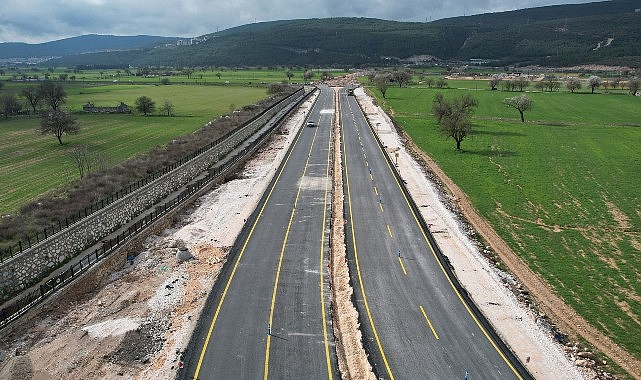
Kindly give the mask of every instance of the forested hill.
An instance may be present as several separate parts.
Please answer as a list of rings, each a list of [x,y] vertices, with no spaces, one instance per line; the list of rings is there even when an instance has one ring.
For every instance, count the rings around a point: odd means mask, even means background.
[[[90,34],[48,42],[34,44],[11,42],[0,43],[0,58],[16,58],[39,57],[64,56],[103,51],[114,50],[148,49],[160,44],[170,42],[174,43],[177,39],[176,37],[165,37],[144,35],[134,36],[126,36],[100,35]]]
[[[445,19],[427,23],[412,23],[363,18],[339,18],[280,21],[250,24],[207,35],[208,40],[196,45],[166,49],[150,49],[142,51],[113,52],[67,57],[51,63],[59,66],[88,65],[96,63],[119,65],[130,64],[136,66],[258,66],[281,65],[365,65],[398,64],[417,56],[431,56],[443,60],[468,60],[473,58],[489,60],[498,65],[517,64],[568,65],[594,63],[639,67],[641,60],[641,44],[637,41],[641,33],[641,0],[614,0],[584,4],[551,6],[513,11]]]

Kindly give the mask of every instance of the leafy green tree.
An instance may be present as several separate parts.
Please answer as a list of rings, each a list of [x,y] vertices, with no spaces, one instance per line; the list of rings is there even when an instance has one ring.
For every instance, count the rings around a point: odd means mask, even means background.
[[[79,134],[80,128],[73,117],[69,113],[62,111],[53,109],[42,113],[40,121],[40,126],[38,130],[40,134],[52,134],[57,137],[59,144],[63,145],[61,138],[63,134]]]
[[[516,96],[509,98],[504,98],[503,103],[509,107],[515,108],[519,111],[522,123],[524,120],[524,112],[530,110],[533,106],[533,102],[531,98],[524,94]]]
[[[49,80],[46,80],[39,85],[38,90],[41,99],[53,110],[57,110],[60,105],[66,101],[67,95],[62,85],[58,83],[55,83]]]
[[[155,110],[155,102],[150,98],[146,96],[139,96],[135,101],[135,107],[139,112],[144,114],[146,117],[149,113],[153,113]]]
[[[582,87],[581,82],[580,80],[573,78],[571,80],[570,78],[566,84],[566,88],[572,92],[573,94],[575,90],[579,90]]]
[[[478,105],[478,101],[470,95],[466,94],[461,97],[450,100],[445,99],[440,93],[437,93],[433,101],[432,111],[435,117],[441,133],[447,137],[452,137],[455,141],[457,150],[461,150],[461,143],[466,136],[472,131],[471,124],[471,117],[475,109]]]

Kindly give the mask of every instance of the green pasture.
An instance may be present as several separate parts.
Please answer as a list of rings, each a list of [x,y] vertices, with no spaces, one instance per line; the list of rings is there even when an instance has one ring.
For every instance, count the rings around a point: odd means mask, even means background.
[[[479,212],[489,221],[515,252],[548,281],[559,295],[595,326],[641,359],[641,213],[641,99],[628,95],[556,92],[552,93],[527,93],[534,101],[534,110],[525,113],[526,123],[521,123],[517,111],[502,104],[502,99],[521,93],[474,89],[474,81],[450,82],[450,87],[466,89],[389,88],[383,100],[377,90],[371,89],[383,106],[392,111],[397,122],[425,152],[429,154],[468,195]],[[454,141],[439,134],[430,110],[433,95],[441,90],[447,99],[467,93],[479,99],[479,106],[473,119],[473,134],[462,141],[462,151],[456,151]]]
[[[9,81],[13,79],[34,78],[44,80],[47,74],[51,80],[58,80],[61,74],[67,76],[65,82],[70,83],[80,82],[84,83],[89,82],[123,84],[160,84],[164,77],[172,84],[212,84],[216,85],[237,84],[262,86],[272,83],[284,81],[302,83],[304,73],[307,69],[281,67],[244,69],[225,67],[213,67],[191,68],[189,74],[183,68],[155,70],[150,76],[136,76],[138,69],[132,69],[128,72],[122,69],[86,70],[75,70],[68,68],[56,68],[51,72],[44,68],[32,67],[20,67],[15,69],[3,68],[4,74],[0,73],[0,81]],[[319,80],[322,70],[314,70],[314,76],[311,80]],[[293,75],[290,81],[286,74],[289,70]],[[10,81],[4,83],[10,86]]]
[[[165,144],[173,138],[193,132],[209,121],[236,108],[253,103],[268,96],[265,89],[254,87],[175,85],[162,86],[144,85],[113,85],[85,87],[78,85],[64,86],[69,98],[63,107],[74,113],[81,130],[78,135],[63,135],[63,146],[59,145],[56,138],[51,135],[39,135],[36,131],[39,125],[39,117],[0,118],[0,214],[13,213],[22,205],[48,192],[77,180],[79,174],[67,152],[72,146],[83,144],[102,154],[113,164],[147,151],[152,147]],[[143,94],[156,102],[157,110],[167,99],[174,104],[174,117],[161,116],[159,109],[153,115],[145,117],[136,113],[124,115],[86,114],[79,112],[88,100],[99,106],[117,106],[121,101],[133,107],[135,99]]]

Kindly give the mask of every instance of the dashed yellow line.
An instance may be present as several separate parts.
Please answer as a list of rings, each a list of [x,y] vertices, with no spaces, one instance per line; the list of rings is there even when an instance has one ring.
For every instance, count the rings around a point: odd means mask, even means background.
[[[349,182],[348,167],[347,163],[346,148],[347,144],[343,143],[343,150],[345,177],[347,192],[352,239],[354,253],[357,273],[364,305],[372,331],[389,377],[391,380],[395,379],[388,362],[377,332],[368,303],[361,272],[359,259],[356,240],[352,209],[351,194]],[[345,141],[344,130],[343,131],[343,142]]]
[[[472,319],[499,355],[511,370],[517,378],[522,380],[523,378],[501,350],[493,339],[482,325],[476,316],[465,301],[440,261],[437,256],[435,250],[419,222],[418,217],[412,208],[408,199],[404,192],[402,191],[401,186],[392,169],[388,160],[385,161],[399,189],[416,223],[419,227],[419,229],[430,250],[441,270],[444,274],[451,287],[466,310]],[[386,155],[382,147],[377,144],[382,155]]]
[[[399,262],[401,267],[404,274],[405,275],[407,275],[407,272],[404,265],[401,257],[398,257]]]
[[[428,325],[436,339],[439,340],[439,337],[434,328],[424,309],[422,305],[419,305],[421,311],[426,321],[427,321]]]
[[[393,236],[390,225],[388,224],[387,226],[388,232],[390,236],[390,237],[394,237]]]
[[[295,200],[292,209],[282,245],[273,288],[272,295],[269,318],[268,322],[270,327],[273,326],[273,318],[278,287],[282,264],[283,259],[290,230],[296,210],[302,187],[302,180],[299,184]],[[271,343],[271,335],[267,335],[264,369],[264,380],[268,380],[270,351]],[[302,178],[304,178],[309,165],[309,162],[318,132],[318,128],[316,128],[314,134],[307,157],[302,175]]]
[[[290,158],[292,153],[300,138],[303,132],[299,132],[289,151],[285,160],[269,192],[243,245],[224,289],[222,293],[202,347],[194,375],[194,378],[198,378],[199,373],[201,369],[207,348],[221,309],[224,302],[229,288],[234,277],[247,246],[268,202]]]

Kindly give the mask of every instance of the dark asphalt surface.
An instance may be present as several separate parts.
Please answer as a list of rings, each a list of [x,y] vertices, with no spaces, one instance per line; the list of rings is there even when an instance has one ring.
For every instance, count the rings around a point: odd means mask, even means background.
[[[375,138],[354,98],[341,91],[340,100],[341,122],[343,126],[343,155],[347,226],[347,246],[353,283],[366,346],[371,354],[377,376],[387,379],[465,379],[497,379],[521,378],[465,304],[440,265]]]
[[[181,378],[216,379],[257,379],[261,378],[294,379],[332,379],[338,376],[330,314],[330,304],[327,268],[329,247],[329,228],[331,197],[330,167],[334,98],[330,88],[323,88],[308,118],[318,127],[302,127],[282,165],[246,229],[234,246],[229,260],[215,286],[203,312],[185,360],[185,366]]]

